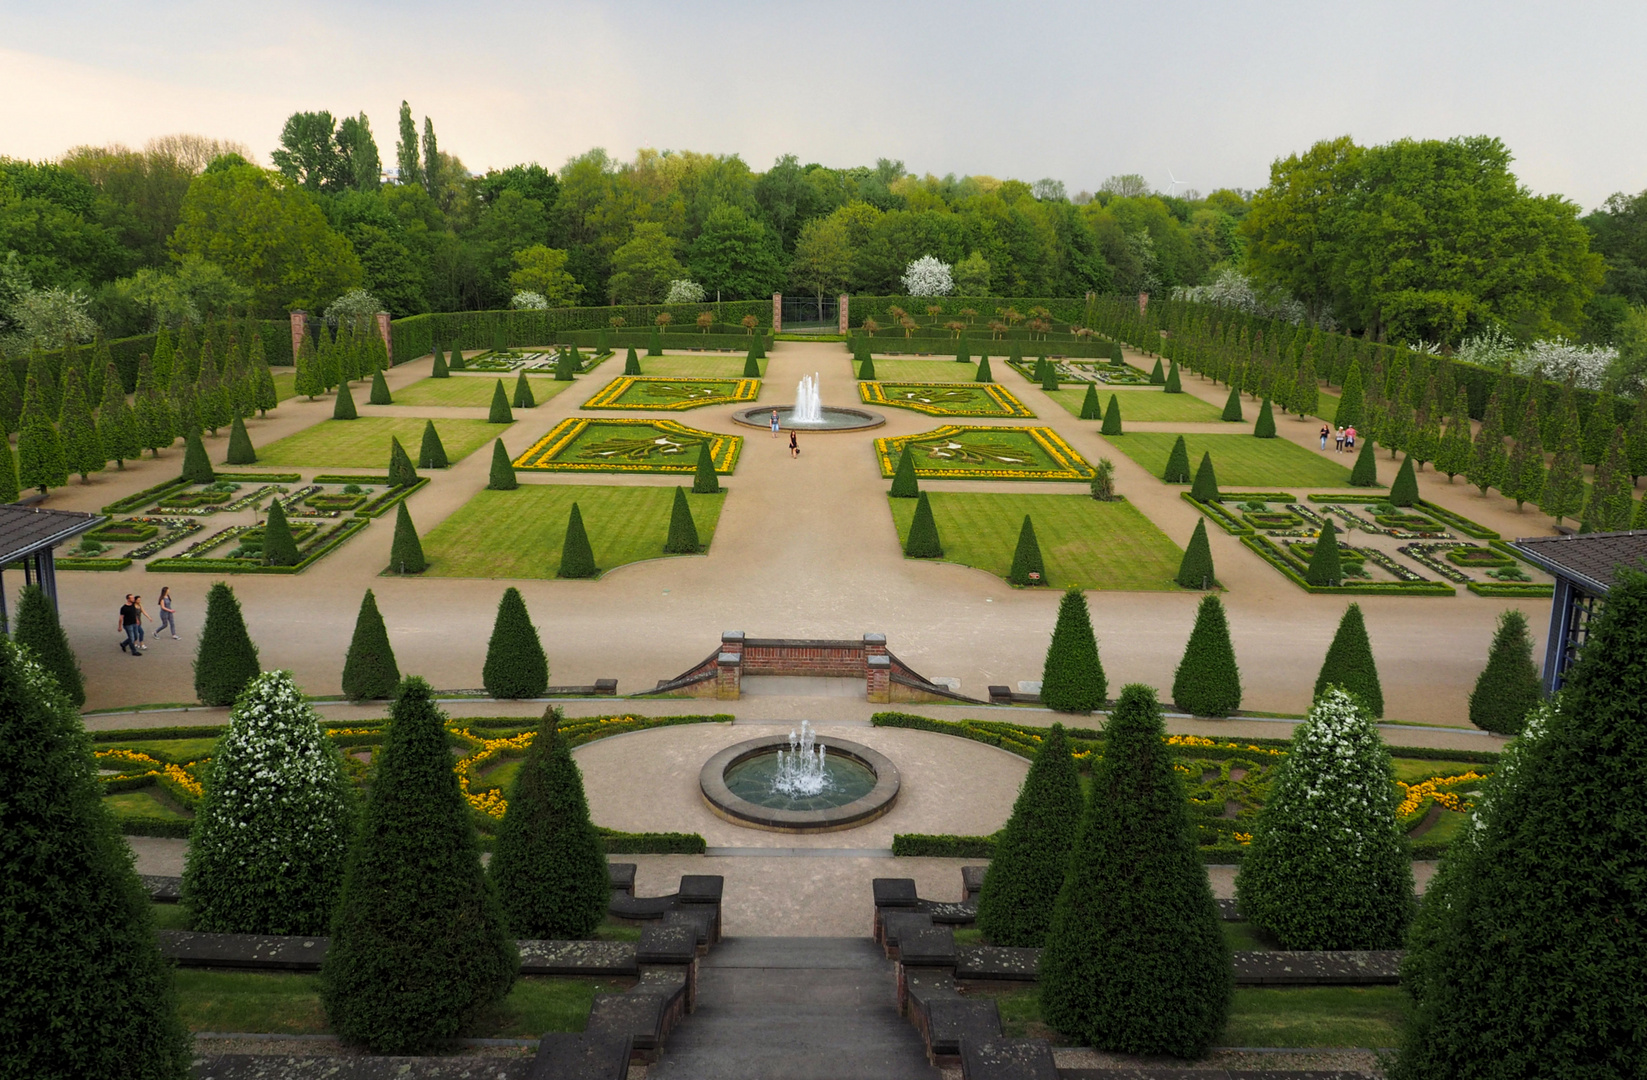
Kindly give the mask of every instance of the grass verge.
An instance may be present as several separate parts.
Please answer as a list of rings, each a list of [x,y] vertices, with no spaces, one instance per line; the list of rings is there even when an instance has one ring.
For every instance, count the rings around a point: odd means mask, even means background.
[[[1283,438],[1260,439],[1248,434],[1184,434],[1192,474],[1205,452],[1210,452],[1219,485],[1234,487],[1283,487],[1293,486],[1348,487],[1350,469]],[[1105,440],[1158,478],[1163,474],[1177,435],[1170,432],[1134,432]]]
[[[258,464],[269,466],[303,466],[325,468],[388,468],[391,437],[397,437],[414,461],[417,457],[426,420],[419,417],[378,417],[350,420],[327,420],[258,449]],[[503,432],[506,425],[493,425],[481,420],[459,419],[438,419],[434,422],[450,462],[454,464]]]

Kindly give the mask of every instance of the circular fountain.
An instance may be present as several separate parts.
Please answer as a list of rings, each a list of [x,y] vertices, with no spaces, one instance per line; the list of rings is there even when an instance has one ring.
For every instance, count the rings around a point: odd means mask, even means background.
[[[899,772],[887,757],[858,744],[833,739],[828,746],[817,739],[809,723],[804,721],[799,729],[786,736],[771,736],[738,743],[712,756],[700,772],[700,789],[712,812],[738,825],[786,832],[821,832],[856,827],[885,814],[893,805],[900,786]]]
[[[802,379],[797,388],[796,403],[790,406],[763,406],[741,410],[733,414],[734,422],[750,427],[769,428],[773,411],[778,413],[782,430],[813,431],[846,431],[878,427],[885,423],[884,416],[859,409],[823,406],[821,402],[818,373]]]

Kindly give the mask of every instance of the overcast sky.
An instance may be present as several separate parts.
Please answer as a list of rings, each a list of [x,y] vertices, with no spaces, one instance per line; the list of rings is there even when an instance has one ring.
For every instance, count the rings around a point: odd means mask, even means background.
[[[243,141],[264,161],[293,110],[367,111],[386,162],[392,161],[399,101],[433,118],[441,146],[477,171],[533,159],[551,167],[595,145],[628,159],[639,146],[738,154],[759,170],[783,152],[837,167],[900,158],[911,171],[1061,179],[1072,194],[1116,173],[1137,172],[1164,189],[1171,173],[1194,189],[1263,186],[1272,160],[1344,132],[1366,145],[1399,138],[1491,134],[1506,141],[1524,184],[1595,207],[1612,192],[1647,189],[1647,82],[1640,73],[1647,40],[1647,3],[1246,2],[819,2],[460,3],[284,0],[277,5],[171,0],[136,3],[0,0],[0,155],[49,159],[74,144],[116,141],[138,146],[151,136],[187,131]]]

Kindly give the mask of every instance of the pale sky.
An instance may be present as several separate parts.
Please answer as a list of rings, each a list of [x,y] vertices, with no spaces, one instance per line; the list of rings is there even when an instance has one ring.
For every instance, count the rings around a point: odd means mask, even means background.
[[[571,2],[286,0],[278,5],[168,0],[132,3],[0,0],[0,156],[52,159],[76,143],[140,145],[152,136],[186,131],[245,142],[266,162],[286,115],[301,108],[368,113],[385,161],[392,163],[399,101],[433,118],[441,146],[476,171],[534,160],[552,168],[595,145],[627,160],[639,146],[739,154],[758,171],[784,152],[835,167],[901,158],[910,171],[1062,179],[1072,194],[1116,173],[1138,172],[1163,190],[1172,174],[1196,190],[1264,185],[1271,160],[1343,133],[1366,145],[1398,138],[1493,134],[1507,142],[1523,183],[1593,208],[1613,192],[1647,189],[1647,84],[1639,73],[1647,41],[1647,3],[1264,2],[975,2]]]

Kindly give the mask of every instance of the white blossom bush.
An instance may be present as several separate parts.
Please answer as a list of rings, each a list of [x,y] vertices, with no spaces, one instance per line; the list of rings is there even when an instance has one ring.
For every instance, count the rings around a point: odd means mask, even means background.
[[[943,262],[934,256],[928,255],[910,262],[901,278],[906,294],[912,297],[939,296],[947,295],[953,291],[952,265]]]
[[[1541,368],[1547,378],[1560,383],[1571,378],[1579,388],[1592,390],[1601,390],[1609,371],[1618,358],[1618,351],[1611,347],[1576,344],[1558,336],[1549,340],[1535,342],[1516,357],[1514,368],[1519,374],[1529,374]]]
[[[1414,908],[1411,863],[1397,816],[1398,800],[1392,762],[1371,718],[1342,689],[1329,686],[1297,729],[1253,827],[1252,840],[1235,881],[1239,904],[1248,919],[1286,949],[1387,949],[1400,947]]]
[[[46,348],[61,348],[65,337],[71,337],[78,342],[91,341],[99,328],[89,312],[89,299],[78,291],[54,287],[46,289],[24,288],[11,298],[4,313],[5,335],[4,348],[11,352],[24,352],[35,342]]]
[[[518,310],[546,310],[549,306],[547,299],[544,295],[538,292],[522,290],[515,293],[511,299],[511,308]]]
[[[356,288],[341,295],[324,310],[323,315],[329,324],[336,325],[345,322],[357,323],[373,316],[383,309],[378,300],[365,289]]]
[[[354,828],[354,799],[338,749],[322,731],[318,719],[287,670],[261,673],[243,691],[231,713],[228,729],[216,748],[193,825],[183,879],[183,899],[192,911],[194,929],[202,931],[268,934],[325,934],[342,884],[345,858]]]
[[[1307,315],[1304,305],[1281,290],[1272,288],[1258,289],[1246,275],[1233,268],[1226,268],[1218,273],[1209,284],[1197,286],[1178,286],[1173,291],[1173,299],[1210,304],[1235,309],[1260,318],[1279,319],[1296,325],[1304,321]]]
[[[676,279],[671,281],[665,299],[665,303],[674,304],[683,304],[700,303],[704,301],[706,294],[704,287],[696,282],[689,279]]]
[[[1494,369],[1513,364],[1520,353],[1519,346],[1507,332],[1495,325],[1489,325],[1486,329],[1461,341],[1455,355],[1460,361]]]

